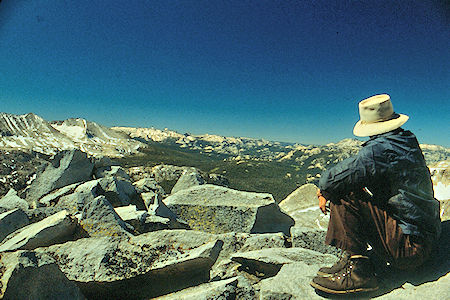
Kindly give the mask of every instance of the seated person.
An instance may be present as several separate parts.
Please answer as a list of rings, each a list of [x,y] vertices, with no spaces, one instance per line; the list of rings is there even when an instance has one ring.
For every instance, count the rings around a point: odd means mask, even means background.
[[[359,102],[360,121],[354,127],[355,136],[370,137],[356,156],[346,159],[323,173],[320,178],[318,196],[320,209],[326,214],[326,203],[330,201],[330,219],[325,243],[344,250],[340,260],[333,267],[322,267],[310,284],[316,289],[333,294],[338,294],[373,291],[378,289],[378,283],[371,260],[365,253],[369,244],[377,255],[396,268],[406,270],[414,269],[422,265],[429,257],[434,244],[440,235],[441,227],[439,208],[439,202],[435,199],[429,170],[426,165],[423,154],[413,133],[400,128],[409,118],[404,114],[395,114],[389,95],[384,94],[374,96]]]

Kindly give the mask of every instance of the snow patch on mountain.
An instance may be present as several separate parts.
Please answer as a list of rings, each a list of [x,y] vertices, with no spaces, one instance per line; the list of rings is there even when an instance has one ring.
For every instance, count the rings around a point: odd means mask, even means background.
[[[84,139],[86,139],[86,133],[87,125],[85,120],[81,120],[83,121],[81,126],[77,125],[72,125],[65,123],[67,122],[59,123],[55,123],[51,124],[53,128],[54,128],[60,132],[71,138],[76,141],[80,141]]]
[[[83,119],[71,119],[51,123],[36,115],[31,113],[23,115],[17,115],[4,113],[0,113],[0,149],[11,149],[27,151],[35,151],[41,153],[52,155],[62,150],[66,150],[78,148],[87,153],[93,156],[109,156],[116,157],[137,152],[139,148],[145,145],[134,140],[125,134]]]
[[[433,186],[435,198],[439,200],[450,200],[450,161],[442,161],[430,168],[431,177],[433,182]]]
[[[32,150],[38,152],[49,154],[53,154],[60,150],[66,150],[75,148],[74,144],[69,138],[53,128],[49,123],[40,117],[32,113],[21,115],[17,115],[2,113],[0,113],[0,148],[7,149],[14,149],[27,151]]]

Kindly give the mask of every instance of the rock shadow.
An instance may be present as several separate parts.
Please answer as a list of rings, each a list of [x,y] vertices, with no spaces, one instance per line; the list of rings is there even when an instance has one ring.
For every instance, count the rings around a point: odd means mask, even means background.
[[[431,258],[429,262],[425,264],[425,266],[421,267],[420,273],[418,273],[407,281],[416,286],[428,282],[435,281],[450,272],[450,220],[446,220],[441,223],[442,227],[442,231],[441,236],[437,244],[435,251],[431,254]]]
[[[385,292],[389,292],[392,290],[401,286],[406,283],[409,283],[416,286],[429,282],[437,281],[440,278],[450,272],[450,220],[446,220],[441,223],[442,229],[441,235],[434,250],[431,254],[430,259],[426,262],[420,268],[413,272],[397,271],[389,272],[383,282],[385,286],[388,290]]]
[[[374,292],[368,293],[351,294],[335,295],[329,294],[316,290],[316,292],[319,296],[330,299],[356,299],[372,299],[389,293],[398,288],[401,288],[405,283],[409,283],[415,286],[419,286],[425,283],[436,281],[450,272],[450,220],[446,220],[441,223],[442,227],[442,233],[436,247],[432,253],[430,259],[416,271],[412,272],[394,270],[387,268],[378,270],[378,274],[380,281],[380,289]]]

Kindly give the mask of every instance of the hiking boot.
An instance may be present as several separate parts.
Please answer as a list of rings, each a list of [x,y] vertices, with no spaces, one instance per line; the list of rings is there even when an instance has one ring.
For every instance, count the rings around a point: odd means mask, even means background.
[[[325,277],[332,276],[333,274],[338,272],[342,270],[346,265],[351,255],[346,250],[342,255],[340,259],[333,266],[329,267],[323,267],[318,270],[317,275]]]
[[[344,268],[332,275],[327,277],[319,276],[315,277],[310,284],[316,289],[331,294],[342,294],[374,291],[378,289],[378,283],[374,273],[373,267],[368,257],[360,255],[353,255],[348,260]]]

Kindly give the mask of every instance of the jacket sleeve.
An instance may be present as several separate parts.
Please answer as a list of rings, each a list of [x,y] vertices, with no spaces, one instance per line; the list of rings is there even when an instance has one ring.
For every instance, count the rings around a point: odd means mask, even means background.
[[[331,168],[323,172],[319,181],[319,186],[320,190],[325,192],[331,198],[328,200],[338,200],[353,191],[360,190],[364,187],[369,185],[375,175],[375,166],[373,150],[371,147],[363,147],[356,156],[348,158]]]

